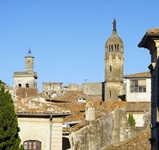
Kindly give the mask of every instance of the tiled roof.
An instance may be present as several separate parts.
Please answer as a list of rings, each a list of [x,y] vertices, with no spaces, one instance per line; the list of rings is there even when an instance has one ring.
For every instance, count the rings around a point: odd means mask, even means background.
[[[105,149],[102,150],[149,150],[151,149],[150,140],[149,142],[150,134],[150,130],[148,130],[139,134],[135,137],[131,139],[129,139],[126,141],[122,143],[118,146],[113,145],[105,148]]]
[[[65,90],[67,91],[62,91],[62,92],[59,97],[59,94],[58,96],[53,98],[49,98],[48,95],[47,95],[43,93],[40,95],[47,100],[51,99],[50,100],[52,101],[57,102],[59,101],[60,102],[65,101],[69,101],[69,102],[73,101],[77,101],[79,97],[80,98],[86,97],[86,95],[81,91],[77,91]],[[51,91],[54,92],[56,91]]]
[[[128,102],[125,107],[125,110],[131,112],[141,112],[142,111],[143,112],[151,110],[150,109],[150,102]]]
[[[159,28],[152,28],[154,29],[150,29],[146,31],[146,34],[150,35],[154,35],[159,34]]]
[[[158,38],[159,34],[159,28],[155,28],[147,30],[146,34],[144,36],[138,45],[138,47],[141,47],[148,48],[151,42],[151,39],[155,39]]]
[[[67,109],[62,108],[49,103],[44,103],[34,100],[33,100],[29,98],[18,98],[18,99],[14,101],[15,108],[15,112],[18,113],[31,114],[29,113],[36,114],[70,114],[70,111]]]
[[[64,128],[63,132],[68,132],[77,131],[78,129],[83,127],[89,124],[89,121],[85,121],[85,107],[86,103],[81,104],[75,103],[70,103],[70,105],[66,105],[64,106],[69,106],[69,110],[71,111],[71,115],[64,118],[64,122],[68,122],[82,120],[82,122],[77,124],[78,125],[75,125],[70,128]],[[101,99],[100,98],[96,99],[98,98],[92,98],[92,97],[86,100],[88,101],[86,102],[90,101],[94,103],[95,113],[95,118],[97,119],[103,116],[107,113],[115,109],[115,108],[119,108],[125,106],[127,102],[122,101],[114,102],[101,102]]]
[[[148,72],[142,72],[134,74],[129,74],[122,76],[127,79],[128,78],[151,78],[151,76],[150,71],[146,71]]]

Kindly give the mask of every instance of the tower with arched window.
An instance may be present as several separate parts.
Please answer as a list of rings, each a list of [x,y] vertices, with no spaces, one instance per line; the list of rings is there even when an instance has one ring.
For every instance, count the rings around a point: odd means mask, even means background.
[[[117,34],[116,24],[116,20],[114,18],[113,25],[113,29],[112,34],[108,39],[105,44],[105,75],[104,88],[105,86],[104,99],[106,101],[118,101],[119,99],[119,93],[121,89],[123,86],[123,73],[124,55],[124,50],[123,43],[121,39]]]

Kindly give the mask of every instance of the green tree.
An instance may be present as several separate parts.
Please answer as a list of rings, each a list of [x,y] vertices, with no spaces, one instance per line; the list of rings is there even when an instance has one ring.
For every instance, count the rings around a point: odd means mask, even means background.
[[[3,86],[0,81],[0,149],[3,150],[19,150],[20,140],[18,132],[20,131],[19,127],[18,126],[17,115],[15,114],[14,107],[14,103],[10,93],[7,91],[6,91],[4,86]]]
[[[129,121],[130,126],[135,126],[136,122],[132,114],[129,114],[128,119],[128,123]]]
[[[21,144],[19,150],[24,150],[24,146],[22,145]]]

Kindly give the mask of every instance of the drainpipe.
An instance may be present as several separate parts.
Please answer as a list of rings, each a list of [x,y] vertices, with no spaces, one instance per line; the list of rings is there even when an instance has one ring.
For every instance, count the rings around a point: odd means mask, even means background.
[[[51,148],[52,144],[51,141],[52,143],[52,114],[50,117],[50,150],[53,148]]]

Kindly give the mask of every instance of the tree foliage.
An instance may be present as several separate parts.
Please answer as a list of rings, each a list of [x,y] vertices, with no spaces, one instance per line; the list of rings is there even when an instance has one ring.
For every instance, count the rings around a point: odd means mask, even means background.
[[[129,114],[128,119],[128,123],[129,121],[130,126],[135,126],[136,122],[132,114]]]
[[[14,108],[14,104],[11,95],[8,91],[6,91],[4,87],[0,82],[0,149],[3,150],[19,150],[20,140],[18,132],[20,131],[19,126],[18,128],[17,115],[15,113]]]

